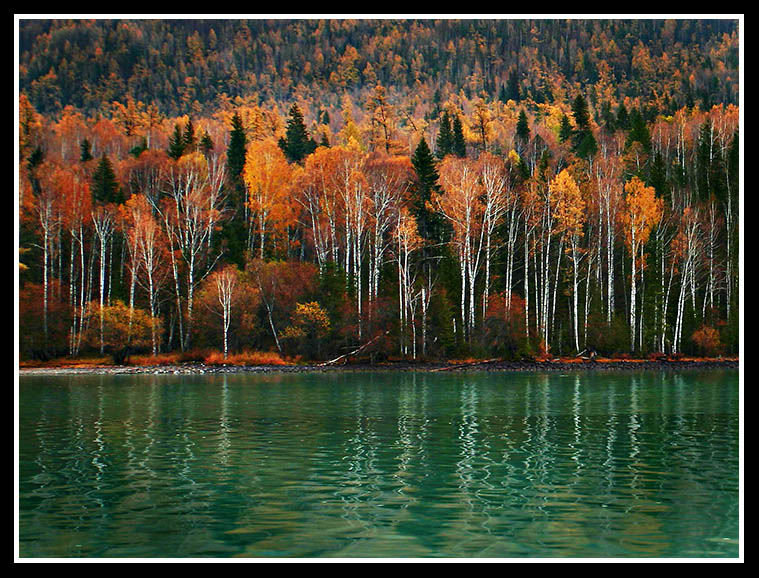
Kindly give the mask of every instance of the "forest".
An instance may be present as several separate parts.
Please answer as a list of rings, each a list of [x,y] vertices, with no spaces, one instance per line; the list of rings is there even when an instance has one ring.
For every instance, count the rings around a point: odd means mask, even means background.
[[[734,356],[738,354],[739,197],[738,21],[728,20],[24,20],[20,21],[17,167],[19,348],[22,359],[39,361],[109,355],[122,364],[130,355],[223,363],[237,358],[262,362],[330,360],[356,350],[369,361],[484,358],[531,359],[594,353],[618,357]]]

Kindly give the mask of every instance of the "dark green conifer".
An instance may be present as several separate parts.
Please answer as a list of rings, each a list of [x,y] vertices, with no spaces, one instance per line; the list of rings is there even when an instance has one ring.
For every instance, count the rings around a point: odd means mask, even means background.
[[[129,154],[137,158],[146,150],[148,149],[146,137],[142,137],[140,143],[136,145],[130,149]]]
[[[419,234],[425,239],[434,239],[439,241],[441,216],[428,208],[427,203],[431,198],[433,192],[438,191],[438,175],[435,164],[435,160],[424,137],[422,138],[415,150],[411,160],[416,174],[416,179],[412,191],[412,210],[417,222]]]
[[[438,159],[442,159],[447,155],[452,153],[453,149],[453,136],[449,114],[446,110],[442,116],[436,146],[436,155]]]
[[[290,108],[285,137],[278,142],[289,162],[299,162],[314,151],[316,147],[316,143],[309,135],[304,122],[304,116],[295,102]]]
[[[644,151],[648,153],[651,149],[651,140],[650,133],[645,120],[637,108],[635,108],[630,114],[630,126],[625,145],[626,149],[634,142],[639,142],[642,146]]]
[[[199,146],[205,155],[207,155],[213,151],[214,147],[213,142],[207,130],[204,130],[204,133],[200,141]]]
[[[463,133],[463,128],[460,117],[457,115],[453,122],[453,153],[460,158],[466,157],[466,145]]]
[[[528,143],[530,136],[530,129],[526,114],[523,108],[519,113],[518,121],[516,127],[516,134],[519,139],[524,143]]]
[[[91,153],[91,145],[88,139],[84,138],[80,144],[80,162],[86,162],[93,159],[93,155]]]
[[[627,131],[630,127],[629,122],[629,115],[624,103],[621,103],[617,109],[617,113],[616,124],[617,128]]]
[[[232,119],[232,129],[230,133],[230,138],[227,151],[227,167],[228,179],[232,182],[241,177],[245,163],[247,139],[241,118],[238,113],[235,113]]]
[[[576,128],[579,133],[590,128],[590,116],[586,100],[581,93],[578,93],[573,102],[572,107],[573,116],[575,121]]]
[[[559,141],[563,143],[571,137],[573,129],[570,121],[567,115],[562,114],[560,127],[559,134]]]
[[[520,100],[520,90],[518,73],[516,68],[512,68],[509,74],[506,87],[506,95],[507,99],[513,100],[516,102]]]
[[[91,190],[93,201],[97,203],[123,203],[123,196],[110,159],[103,153],[92,177]]]
[[[184,141],[182,132],[180,126],[176,123],[174,131],[169,140],[169,148],[167,153],[170,158],[177,160],[184,154]]]
[[[193,151],[195,147],[196,141],[195,130],[191,118],[188,119],[182,138],[183,147],[184,153],[188,153]]]

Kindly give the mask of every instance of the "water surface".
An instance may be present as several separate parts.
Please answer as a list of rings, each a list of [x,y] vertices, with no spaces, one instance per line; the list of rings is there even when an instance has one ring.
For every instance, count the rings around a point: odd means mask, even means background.
[[[20,377],[19,494],[21,557],[567,557],[738,557],[738,371],[710,371],[543,374],[529,373],[316,373],[261,375],[152,376],[148,375]]]

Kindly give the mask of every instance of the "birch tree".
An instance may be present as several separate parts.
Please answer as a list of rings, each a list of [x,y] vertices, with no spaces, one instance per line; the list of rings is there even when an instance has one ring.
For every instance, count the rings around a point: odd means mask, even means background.
[[[656,197],[655,188],[646,186],[638,177],[634,177],[625,184],[625,193],[624,207],[620,217],[625,233],[625,241],[630,254],[631,262],[630,316],[629,321],[631,336],[631,350],[635,351],[636,319],[636,292],[638,271],[643,265],[642,247],[647,242],[652,230],[659,222],[662,216],[663,208],[663,200]]]

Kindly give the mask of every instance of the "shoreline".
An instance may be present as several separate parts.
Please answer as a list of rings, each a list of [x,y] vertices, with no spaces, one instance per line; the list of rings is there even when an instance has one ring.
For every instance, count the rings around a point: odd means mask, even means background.
[[[739,369],[739,359],[671,360],[622,360],[610,359],[597,361],[568,361],[564,360],[532,361],[476,361],[457,364],[441,362],[389,362],[372,364],[368,363],[322,366],[315,364],[303,365],[209,365],[194,363],[148,366],[120,366],[110,365],[46,367],[18,367],[17,371],[19,376],[67,375],[179,375],[300,373],[361,372],[422,372],[426,373],[501,372],[632,371],[667,371],[717,369]]]

